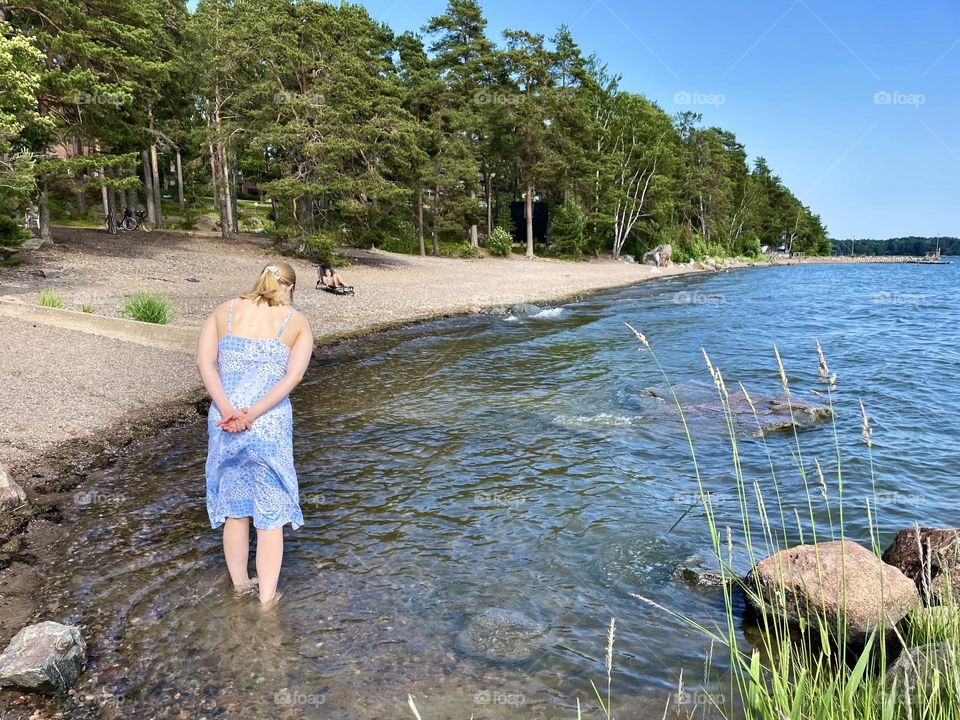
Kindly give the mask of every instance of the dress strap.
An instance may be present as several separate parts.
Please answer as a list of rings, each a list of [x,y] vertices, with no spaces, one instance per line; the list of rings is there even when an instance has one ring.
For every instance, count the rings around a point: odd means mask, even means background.
[[[227,325],[227,335],[231,335],[232,312],[234,304],[234,299],[232,299],[229,304],[228,310]]]
[[[279,339],[283,332],[288,321],[292,315],[294,310],[292,306],[289,312],[283,322],[276,336],[277,339]]]

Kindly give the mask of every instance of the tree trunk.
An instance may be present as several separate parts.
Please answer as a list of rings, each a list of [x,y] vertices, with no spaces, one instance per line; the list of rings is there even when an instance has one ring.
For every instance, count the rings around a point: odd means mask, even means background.
[[[157,150],[154,131],[154,118],[152,106],[148,106],[148,126],[151,133],[152,141],[149,148],[151,181],[150,184],[150,189],[153,195],[153,201],[155,216],[151,218],[156,229],[162,228],[162,213],[161,192],[157,154]]]
[[[218,175],[217,168],[216,158],[212,142],[208,144],[210,157],[211,175],[211,190],[214,208],[214,209],[218,214],[220,211],[219,184],[217,180]]]
[[[181,214],[185,214],[185,200],[183,182],[181,155],[180,149],[176,148],[176,168],[178,192],[178,200],[179,210]]]
[[[104,208],[107,219],[107,231],[111,234],[117,235],[116,214],[116,210],[114,200],[113,189],[103,185],[102,189],[104,202]],[[101,170],[101,175],[106,179],[105,173]]]
[[[492,212],[492,184],[493,174],[488,174],[486,181],[487,227],[487,238],[489,239],[492,234],[493,229]]]
[[[234,234],[235,230],[234,220],[235,214],[232,198],[232,193],[226,147],[222,142],[218,141],[217,145],[218,157],[218,163],[220,172],[221,196],[221,220],[223,237],[228,237]]]
[[[149,150],[142,150],[141,154],[143,174],[143,180],[147,211],[149,220],[156,226],[158,217],[152,185],[152,172],[150,166]]]
[[[526,221],[526,237],[527,241],[526,258],[534,258],[533,219],[533,186],[528,183],[527,188],[525,211]]]
[[[479,247],[478,236],[478,228],[475,223],[470,226],[469,237],[471,246],[475,248]],[[476,192],[471,189],[471,199],[476,201]]]
[[[422,185],[418,185],[418,224],[419,246],[420,256],[426,256],[424,232],[424,221],[423,212],[424,208],[423,203],[423,190]]]
[[[439,186],[436,186],[433,207],[433,220],[432,233],[433,255],[438,258],[440,254],[439,244],[438,229],[437,230],[440,205],[440,190]]]
[[[80,170],[77,177],[77,188],[76,192],[77,204],[77,211],[79,216],[82,217],[86,215],[86,204],[85,191],[83,187],[85,172]],[[82,141],[78,137],[75,141],[76,156],[84,156]]]
[[[43,184],[43,189],[39,199],[39,230],[41,241],[52,241],[50,222],[50,215],[49,206],[47,198],[48,192],[48,182],[46,177],[44,177]]]

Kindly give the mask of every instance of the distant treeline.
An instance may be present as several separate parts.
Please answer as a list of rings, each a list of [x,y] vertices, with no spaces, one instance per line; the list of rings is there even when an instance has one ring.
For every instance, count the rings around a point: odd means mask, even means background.
[[[939,246],[942,255],[960,255],[960,238],[952,237],[919,237],[911,236],[884,240],[870,239],[860,239],[832,240],[833,254],[838,255],[855,255],[878,256],[882,255],[899,256],[922,256],[936,251]]]

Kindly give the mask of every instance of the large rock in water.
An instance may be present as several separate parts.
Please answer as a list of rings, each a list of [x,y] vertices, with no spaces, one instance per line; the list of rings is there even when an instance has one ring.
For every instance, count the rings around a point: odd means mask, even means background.
[[[661,266],[671,266],[672,250],[672,246],[669,244],[663,244],[644,254],[642,258],[642,264],[656,265],[655,254],[659,253]]]
[[[78,628],[50,621],[28,626],[20,630],[0,656],[0,686],[10,686],[47,693],[66,692],[79,676],[86,661],[86,645]]]
[[[883,561],[897,568],[914,582],[925,602],[932,605],[946,603],[951,596],[960,603],[960,530],[916,527],[900,530],[896,535],[891,545],[883,554]]]
[[[837,640],[838,627],[845,626],[846,647],[855,652],[863,647],[869,634],[883,622],[888,641],[892,638],[894,626],[919,604],[919,595],[913,582],[896,568],[885,563],[871,551],[851,541],[834,541],[810,545],[803,545],[784,550],[761,561],[745,577],[747,602],[755,611],[760,612],[764,603],[768,611],[785,617],[795,627],[806,621],[816,626],[822,625]]]
[[[456,636],[456,645],[459,650],[469,655],[490,661],[511,663],[522,662],[530,658],[541,643],[548,630],[547,626],[530,618],[520,612],[504,609],[495,608],[483,610],[473,617],[465,629]]]
[[[25,492],[20,485],[15,482],[10,476],[5,466],[0,463],[0,507],[11,505],[18,505],[26,501],[26,497]]]
[[[833,417],[830,406],[805,401],[796,397],[753,395],[748,396],[740,390],[728,390],[727,407],[721,401],[714,385],[695,381],[679,382],[672,387],[648,387],[629,399],[631,404],[638,406],[641,410],[679,421],[678,402],[683,411],[684,418],[693,430],[728,433],[728,416],[738,434],[763,435],[767,433],[808,430]]]

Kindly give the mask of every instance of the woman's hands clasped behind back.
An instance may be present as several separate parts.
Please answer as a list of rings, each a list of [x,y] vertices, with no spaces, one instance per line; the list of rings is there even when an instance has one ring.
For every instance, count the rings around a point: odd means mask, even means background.
[[[215,422],[215,426],[219,427],[228,432],[240,432],[248,429],[252,426],[253,419],[249,413],[249,408],[233,409],[220,419]]]

